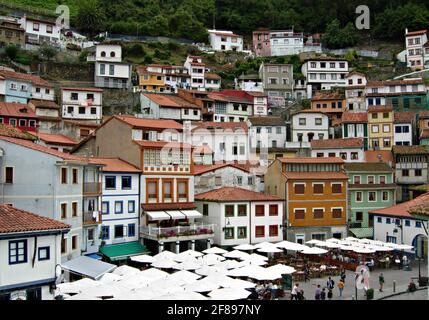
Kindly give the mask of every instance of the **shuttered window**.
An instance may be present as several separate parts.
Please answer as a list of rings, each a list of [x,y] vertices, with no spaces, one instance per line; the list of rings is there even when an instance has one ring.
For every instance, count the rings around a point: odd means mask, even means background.
[[[269,215],[272,216],[278,216],[278,205],[270,205],[269,208]]]
[[[323,219],[324,211],[323,209],[313,209],[313,218],[316,219]]]
[[[332,193],[337,194],[341,194],[342,192],[342,185],[340,184],[332,184]]]
[[[279,229],[278,225],[270,225],[269,228],[269,236],[271,237],[278,236],[278,227]]]
[[[256,205],[255,208],[255,216],[264,216],[265,214],[265,206],[263,205]]]
[[[316,194],[323,194],[324,186],[323,184],[314,184],[313,187],[313,193]]]
[[[260,238],[260,237],[264,237],[265,235],[265,226],[256,226],[255,229],[255,237]]]
[[[297,184],[295,185],[294,186],[294,190],[295,194],[304,194],[305,190],[305,184]]]
[[[332,217],[335,218],[341,218],[342,216],[342,209],[340,208],[336,208],[332,209]]]
[[[305,210],[301,209],[295,209],[294,214],[295,212],[295,219],[305,219]]]

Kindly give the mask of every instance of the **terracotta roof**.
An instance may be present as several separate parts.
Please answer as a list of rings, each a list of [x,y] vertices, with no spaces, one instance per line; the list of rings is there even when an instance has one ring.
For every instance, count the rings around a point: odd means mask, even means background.
[[[24,147],[37,151],[48,154],[60,158],[64,160],[75,161],[84,161],[86,160],[82,157],[77,156],[66,153],[61,152],[57,150],[34,143],[30,141],[15,138],[0,136],[0,140],[6,141]]]
[[[246,168],[246,166],[242,166],[231,163],[217,163],[219,164],[207,165],[194,165],[194,173],[195,175],[199,175],[216,170],[227,167],[231,167],[244,171],[248,173],[250,168]]]
[[[286,126],[286,124],[284,120],[280,117],[272,116],[256,116],[252,117],[248,117],[248,119],[254,127],[255,126]]]
[[[368,107],[368,113],[381,112],[389,112],[393,111],[393,107],[389,105],[372,105]]]
[[[344,167],[346,171],[355,172],[393,172],[392,168],[387,164],[384,162],[362,162],[360,163],[345,163]]]
[[[32,104],[37,108],[54,109],[60,109],[60,108],[54,101],[44,100],[35,100],[33,99],[29,101],[29,105],[30,103]]]
[[[145,96],[156,103],[157,104],[163,107],[178,108],[188,108],[201,109],[201,107],[189,102],[186,100],[177,96],[168,94],[163,94],[145,93],[147,94],[142,94]]]
[[[429,193],[424,193],[426,194],[421,195],[414,199],[403,203],[386,208],[375,210],[373,210],[369,212],[370,214],[383,215],[391,216],[406,217],[411,217],[411,215],[409,211],[415,209],[416,206],[425,205],[429,202]]]
[[[206,73],[204,77],[207,79],[221,79],[221,78],[218,74],[210,73]]]
[[[0,234],[16,233],[38,231],[46,231],[61,230],[66,231],[71,228],[71,226],[56,220],[31,213],[27,211],[21,210],[5,204],[0,204]]]
[[[358,123],[367,122],[368,120],[368,114],[365,112],[345,112],[342,114],[342,118],[341,120],[342,122],[351,123]]]
[[[191,62],[191,65],[196,66],[204,66],[207,64],[203,63],[195,62]]]
[[[314,113],[323,114],[327,117],[326,112],[318,110],[310,109],[306,109],[298,111],[291,113],[292,117],[293,116],[303,113]],[[337,111],[340,112],[341,112],[341,110]]]
[[[209,130],[243,130],[246,134],[248,131],[248,127],[246,123],[244,122],[220,122],[203,121],[199,122],[192,122],[192,127],[193,127],[192,131],[203,128]]]
[[[119,172],[134,173],[138,173],[142,171],[137,167],[119,158],[97,157],[91,157],[89,158],[88,159],[89,163],[97,164],[101,164],[104,165],[101,170],[104,172]]]
[[[163,120],[149,119],[137,118],[133,116],[115,115],[114,118],[118,119],[136,128],[143,128],[166,129],[173,129],[181,131],[183,127],[182,126],[181,124],[173,120]]]
[[[414,112],[395,112],[394,115],[394,122],[397,123],[413,123],[416,117],[416,113]]]
[[[420,111],[419,114],[419,118],[422,119],[429,119],[429,110],[422,110],[424,111]]]
[[[212,30],[211,32],[210,30],[207,32],[217,35],[235,37],[240,37],[242,36],[232,33],[225,32]]]
[[[16,117],[37,118],[36,113],[30,108],[25,104],[17,103],[0,102],[0,115],[3,116]]]
[[[311,100],[313,101],[322,100],[344,100],[345,98],[344,94],[343,94],[339,92],[328,92],[318,91],[313,97]]]
[[[311,143],[311,148],[314,149],[330,149],[335,148],[333,149],[342,148],[363,148],[363,139],[361,138],[347,138],[343,139],[338,139],[316,140],[312,140]]]
[[[139,140],[135,140],[133,141],[139,145],[139,146],[149,148],[161,148],[168,147],[170,148],[191,149],[192,147],[193,146],[187,143],[172,142],[162,141],[153,141]]]
[[[426,28],[425,30],[422,30],[412,31],[405,34],[407,36],[411,36],[422,35],[427,33],[427,32]]]
[[[367,82],[367,87],[383,87],[384,85],[383,81],[377,80],[370,80],[368,81]]]
[[[250,91],[246,91],[246,93],[252,96],[259,97],[267,97],[268,95],[266,93],[262,92]]]
[[[324,163],[333,164],[337,163],[339,164],[343,164],[344,160],[338,157],[301,157],[303,158],[298,157],[296,158],[278,158],[279,161],[283,163],[298,164],[311,163],[315,163],[326,164]]]
[[[423,84],[424,82],[422,78],[415,78],[411,79],[393,80],[387,80],[383,81],[383,84],[387,86],[392,85],[397,85],[416,84]]]
[[[161,203],[145,204],[141,204],[141,208],[145,211],[150,211],[169,210],[191,210],[196,208],[196,207],[195,203],[191,202],[184,202],[182,203]]]
[[[194,146],[194,153],[199,154],[213,154],[214,152],[209,146],[205,145],[200,145],[202,146]]]
[[[71,87],[64,87],[60,89],[64,91],[85,91],[94,92],[103,92],[103,89],[97,88],[91,88],[75,87],[77,88]]]
[[[380,160],[388,164],[393,162],[393,156],[391,151],[387,150],[369,150],[364,152],[365,158],[365,162],[373,163],[374,162],[379,162]]]
[[[429,154],[429,152],[427,146],[423,145],[417,145],[405,146],[396,145],[392,146],[392,152],[395,154]]]
[[[35,85],[46,87],[52,87],[52,85],[47,81],[37,76],[29,74],[21,73],[16,72],[7,70],[0,70],[0,76],[2,76],[7,79],[8,78],[10,78],[25,81],[30,82]]]
[[[68,146],[73,146],[77,144],[78,142],[64,135],[60,134],[40,133],[37,134],[40,140],[44,141],[45,143],[52,144]]]
[[[424,128],[426,129],[423,129],[420,135],[420,139],[424,139],[429,138],[429,128]]]
[[[281,201],[284,200],[276,196],[269,195],[240,188],[234,187],[224,187],[217,189],[195,195],[195,200],[204,201],[215,201],[219,202],[232,201]]]
[[[348,180],[348,176],[344,173],[340,172],[284,172],[282,173],[287,179],[300,180]]]
[[[366,74],[356,71],[352,71],[347,74],[349,75],[346,75],[346,78],[350,77],[354,75],[359,75],[365,77],[366,77]]]
[[[10,137],[14,138],[30,140],[36,140],[37,138],[31,134],[26,132],[24,132],[18,128],[10,126],[11,125],[0,124],[0,136]]]

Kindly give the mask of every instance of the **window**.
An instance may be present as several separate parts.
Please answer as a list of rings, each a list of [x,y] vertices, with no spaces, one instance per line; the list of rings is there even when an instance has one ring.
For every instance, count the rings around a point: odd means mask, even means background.
[[[61,243],[61,253],[64,254],[67,252],[67,240],[66,238],[62,238]]]
[[[353,179],[354,179],[353,182],[355,184],[360,184],[361,182],[361,176],[354,176]]]
[[[46,33],[51,33],[52,34],[53,33],[53,29],[52,25],[47,25],[46,28]]]
[[[390,138],[384,138],[383,141],[383,146],[385,147],[389,147],[391,146],[391,142]]]
[[[305,193],[305,184],[295,184],[294,187],[294,193],[298,195],[298,194],[301,195]]]
[[[135,202],[134,200],[130,200],[129,202],[128,200],[128,213],[135,213]]]
[[[265,214],[265,206],[263,205],[256,205],[255,208],[255,216],[264,216]]]
[[[134,237],[135,235],[135,224],[128,224],[128,237]]]
[[[390,224],[391,222],[391,218],[386,218],[386,224]]]
[[[114,65],[109,65],[109,75],[114,75]]]
[[[343,218],[342,217],[342,208],[332,208],[332,218],[337,219]]]
[[[415,176],[417,177],[421,177],[422,175],[422,170],[420,169],[415,169]]]
[[[203,216],[208,216],[209,214],[209,205],[207,204],[203,204]]]
[[[27,240],[18,240],[14,241],[9,241],[9,263],[10,265],[15,264],[26,263],[27,261]]]
[[[393,243],[397,243],[397,239],[396,236],[387,236],[386,238],[386,242]]]
[[[355,217],[356,221],[360,222],[363,221],[363,212],[356,212]]]
[[[315,125],[322,125],[322,118],[315,118]]]
[[[77,168],[73,168],[72,171],[72,183],[74,184],[78,184],[78,170]]]
[[[371,127],[372,133],[378,133],[379,131],[379,126],[377,125],[372,125]]]
[[[93,115],[96,115],[97,113],[97,109],[95,107],[91,107],[90,109],[90,113]]]
[[[265,226],[255,226],[255,236],[256,238],[260,238],[265,236]]]
[[[77,235],[73,235],[72,238],[72,250],[76,250],[78,246],[78,237]]]
[[[313,218],[316,219],[323,219],[324,211],[324,209],[318,208],[313,208]]]
[[[74,110],[74,107],[72,106],[68,106],[67,109],[67,113],[72,114],[73,114]]]
[[[279,226],[277,225],[270,225],[269,228],[269,237],[274,237],[278,236],[278,232]]]
[[[128,190],[131,189],[131,185],[132,181],[131,176],[122,176],[122,188],[123,190],[126,189]]]
[[[62,203],[60,207],[61,207],[61,219],[66,219],[67,215],[67,203]]]
[[[78,110],[79,114],[85,114],[86,112],[86,111],[85,107],[79,107]]]
[[[383,125],[383,132],[388,133],[390,132],[390,125]]]
[[[368,184],[374,184],[374,176],[368,176],[367,178]]]
[[[72,202],[72,217],[77,217],[78,215],[78,203],[76,202]]]
[[[319,157],[324,157],[324,153],[317,153],[316,156]]]
[[[33,31],[39,31],[39,27],[40,27],[39,23],[37,23],[33,22]]]
[[[61,168],[61,184],[67,184],[67,180],[68,172],[67,168]]]
[[[316,183],[318,184],[313,184],[313,193],[316,194],[323,194],[324,190],[324,185],[321,183]]]
[[[179,181],[178,184],[178,197],[182,199],[185,198],[187,199],[188,197],[188,185],[187,181]]]
[[[407,177],[409,176],[409,170],[407,169],[402,169],[402,176]]]
[[[305,209],[294,209],[295,219],[298,220],[305,219]]]
[[[226,240],[230,239],[234,239],[234,228],[232,227],[227,227],[224,229],[225,233],[225,238]]]
[[[375,202],[376,200],[376,192],[372,191],[368,192],[368,201],[371,202]]]
[[[124,236],[124,229],[123,225],[115,225],[114,230],[114,236],[115,240],[117,238],[123,238]]]
[[[222,184],[222,177],[220,176],[216,176],[215,179],[215,185],[217,186],[221,186]]]
[[[238,215],[236,216],[247,216],[247,205],[238,205]]]
[[[38,250],[38,259],[39,261],[43,261],[50,260],[50,247],[48,246],[44,247],[39,247]]]
[[[382,218],[381,217],[377,217],[377,221],[378,223],[382,223]]]
[[[386,176],[379,176],[379,183],[381,184],[385,184],[386,182]]]
[[[29,127],[36,127],[36,120],[29,120]]]
[[[108,240],[110,237],[110,230],[109,226],[102,226],[101,231],[101,239],[104,240]]]
[[[25,127],[26,125],[26,120],[24,119],[19,119],[19,126],[21,127]]]
[[[107,201],[103,201],[102,204],[102,214],[109,214],[109,202]]]
[[[345,152],[340,152],[340,158],[344,159],[342,160],[347,160],[347,153]]]
[[[237,238],[239,239],[243,239],[247,238],[247,227],[237,227],[237,234],[238,232]]]
[[[105,188],[108,189],[116,189],[116,177],[114,176],[106,176],[105,179]]]
[[[269,205],[269,215],[272,216],[278,216],[278,205]]]
[[[235,209],[234,205],[225,205],[225,217],[234,217],[234,213]]]
[[[355,200],[357,202],[362,202],[362,193],[363,192],[359,191],[354,195],[356,195]]]
[[[12,167],[5,167],[5,183],[9,183],[10,184],[14,182],[14,168]]]
[[[420,221],[416,221],[415,223],[415,227],[417,228],[421,228],[422,227],[422,223]]]
[[[333,184],[332,185],[332,193],[335,194],[341,194],[342,192],[342,184],[335,183]]]
[[[405,226],[410,227],[410,220],[405,220]]]
[[[122,214],[123,212],[123,202],[121,201],[115,201],[115,214]]]
[[[306,119],[304,118],[299,118],[299,125],[306,125]]]

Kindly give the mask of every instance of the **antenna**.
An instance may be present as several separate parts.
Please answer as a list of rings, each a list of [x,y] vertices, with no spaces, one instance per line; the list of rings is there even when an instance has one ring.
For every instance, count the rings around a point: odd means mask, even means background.
[[[215,16],[216,12],[214,10],[213,15],[213,30],[216,30],[215,21]]]

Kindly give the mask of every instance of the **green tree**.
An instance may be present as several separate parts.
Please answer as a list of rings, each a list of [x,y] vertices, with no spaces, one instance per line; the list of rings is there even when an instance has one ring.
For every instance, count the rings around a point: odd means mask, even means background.
[[[12,60],[15,60],[17,56],[18,52],[18,48],[15,45],[11,44],[5,48],[6,55]]]
[[[80,31],[85,32],[92,36],[93,36],[102,31],[104,31],[106,17],[103,8],[104,6],[97,0],[86,0],[84,1],[79,1],[79,5],[75,21],[76,26]]]
[[[43,44],[39,49],[39,54],[40,58],[45,60],[49,61],[55,57],[57,53],[57,49],[54,47],[48,44]]]

